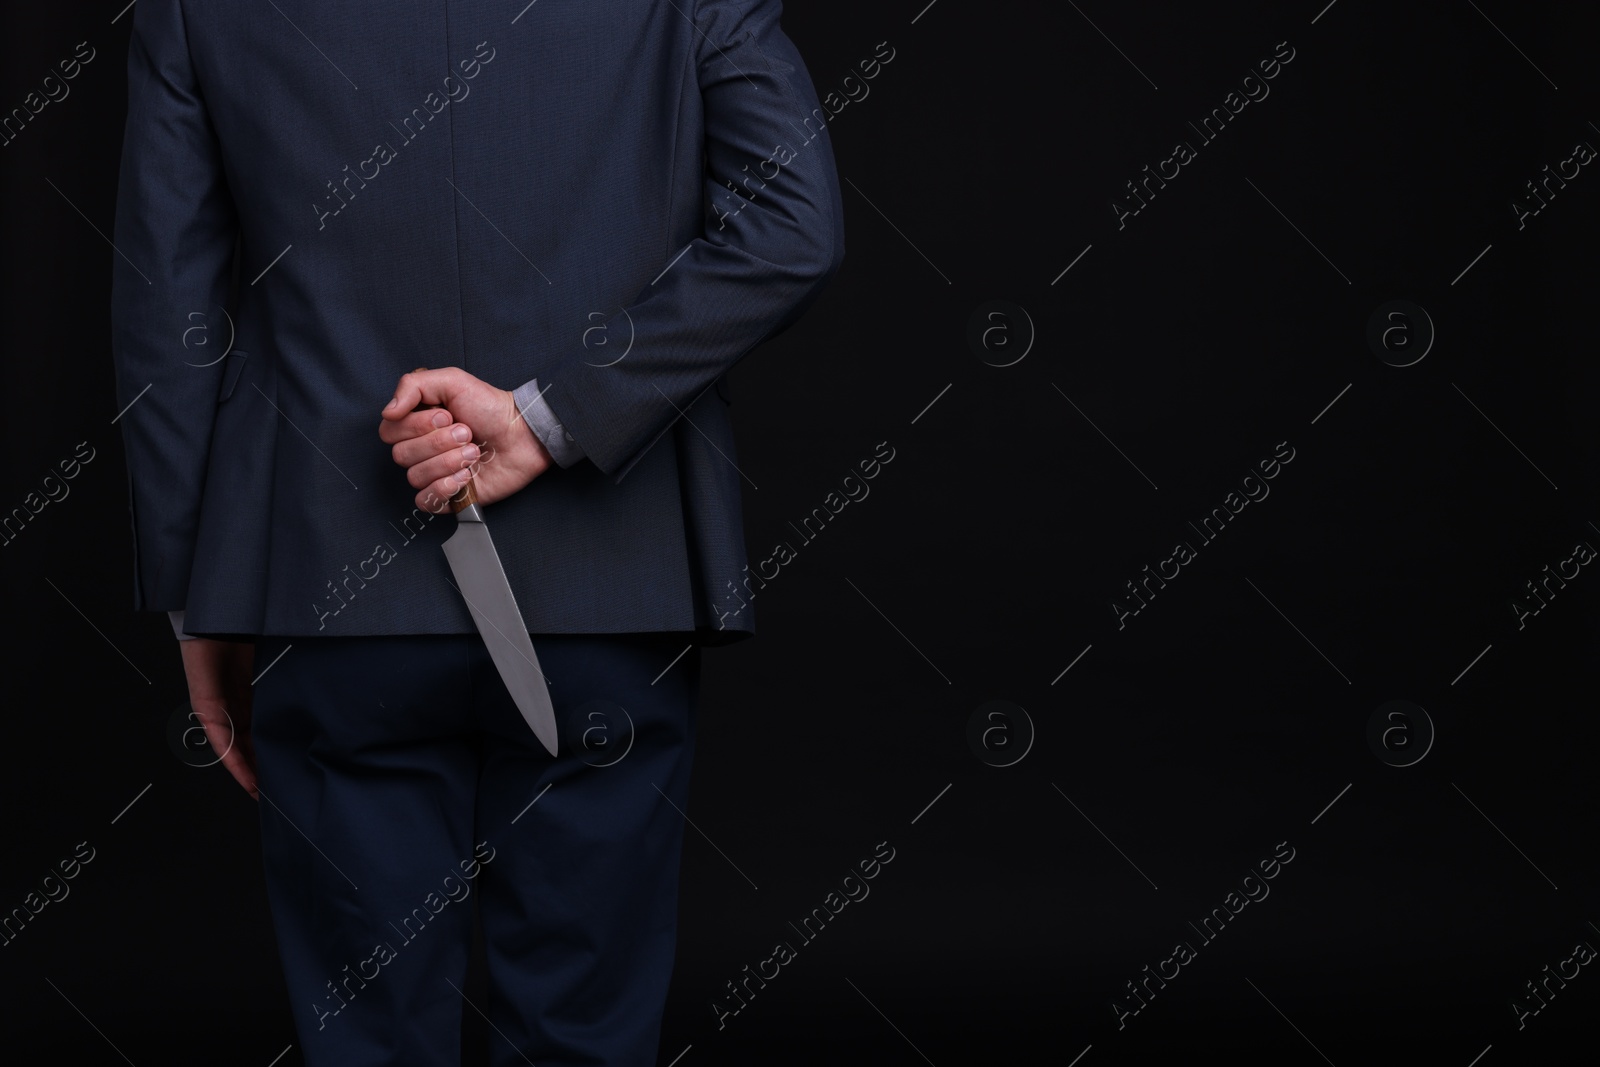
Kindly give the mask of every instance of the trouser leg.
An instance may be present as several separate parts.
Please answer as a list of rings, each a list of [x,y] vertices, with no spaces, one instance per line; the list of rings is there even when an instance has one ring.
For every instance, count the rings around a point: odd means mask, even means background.
[[[473,638],[450,636],[260,639],[256,661],[265,666],[288,644],[292,646],[255,685],[253,731],[261,796],[261,828],[269,901],[304,1061],[311,1067],[432,1067],[458,1063],[463,993],[471,934],[471,893],[475,886],[473,819],[480,749],[469,704]]]
[[[562,730],[561,755],[548,756],[500,686],[478,686],[480,719],[486,734],[475,834],[496,848],[478,883],[490,981],[491,1061],[496,1067],[601,1065],[619,1067],[654,1064],[675,946],[678,875],[692,753],[700,648],[692,648],[662,673],[689,641],[680,635],[559,635],[533,638]]]

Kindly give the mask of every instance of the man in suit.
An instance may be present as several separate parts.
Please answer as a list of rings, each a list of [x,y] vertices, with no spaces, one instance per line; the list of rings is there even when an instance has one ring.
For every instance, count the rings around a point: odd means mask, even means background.
[[[135,609],[172,612],[193,705],[232,775],[259,801],[269,898],[296,1025],[308,1065],[455,1063],[463,1010],[488,1016],[495,1064],[653,1063],[675,936],[676,895],[701,648],[750,636],[740,504],[724,373],[749,351],[793,323],[838,269],[844,248],[839,193],[824,111],[773,0],[619,0],[596,2],[142,0],[133,12],[128,109],[114,232],[113,344],[136,549]],[[539,746],[505,690],[440,551],[464,477],[472,481],[563,725],[558,757]],[[465,1002],[472,898],[482,918],[491,990],[486,1004]]]

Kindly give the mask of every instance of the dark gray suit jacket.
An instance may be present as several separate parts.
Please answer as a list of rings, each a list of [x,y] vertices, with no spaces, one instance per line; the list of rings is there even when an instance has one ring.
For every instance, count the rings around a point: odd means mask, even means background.
[[[358,635],[474,632],[439,547],[456,520],[423,512],[376,428],[399,375],[417,366],[457,366],[525,398],[541,391],[541,430],[564,425],[562,463],[484,514],[530,632],[694,631],[713,644],[752,632],[752,610],[731,593],[745,577],[741,489],[722,375],[754,347],[790,325],[838,270],[844,249],[840,197],[826,120],[802,60],[779,25],[779,0],[539,0],[526,6],[481,0],[273,0],[141,0],[134,11],[127,116],[114,235],[114,355],[136,543],[135,608],[184,611],[189,634]]]

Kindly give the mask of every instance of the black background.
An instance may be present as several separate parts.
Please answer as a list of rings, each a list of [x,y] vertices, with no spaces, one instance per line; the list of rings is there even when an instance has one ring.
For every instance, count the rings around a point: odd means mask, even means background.
[[[886,40],[895,55],[830,125],[845,197],[847,261],[808,316],[730,374],[752,565],[785,539],[799,552],[757,596],[758,638],[707,654],[675,973],[660,1063],[1136,1063],[1219,1052],[1284,1064],[1547,1062],[1594,1017],[1600,980],[1585,969],[1520,1028],[1511,1002],[1584,940],[1597,946],[1593,688],[1599,579],[1586,567],[1520,628],[1511,600],[1584,541],[1600,547],[1592,322],[1600,180],[1585,167],[1520,226],[1512,203],[1581,141],[1600,145],[1592,24],[1575,5],[1445,2],[1143,4],[847,3],[792,3],[784,21],[825,95]],[[8,112],[84,39],[97,57],[0,155],[7,397],[0,507],[9,512],[84,440],[96,457],[0,554],[13,625],[6,646],[2,907],[7,912],[82,840],[96,858],[0,955],[1,1041],[77,1063],[260,1063],[295,1045],[265,902],[255,805],[219,767],[186,767],[167,746],[167,723],[187,695],[167,619],[131,612],[132,548],[108,339],[109,259],[130,18],[117,1],[8,11],[0,109]],[[882,841],[895,858],[744,1010],[719,1022],[711,1004]],[[1424,359],[1394,367],[1367,343],[1368,319],[1392,299],[1421,306],[1437,334]],[[1368,720],[1391,699],[1425,708],[1435,738],[1417,763],[1392,767],[1367,743]],[[789,530],[883,441],[896,457],[813,543]],[[1283,441],[1295,457],[1210,545],[1190,530]],[[1191,929],[1282,842],[1294,857],[1213,943]],[[1295,55],[1212,144],[1190,129],[1282,43]],[[1198,156],[1120,228],[1111,202],[1182,139]],[[1200,550],[1121,630],[1111,602],[1183,540]],[[1181,940],[1198,955],[1121,1029],[1112,1004]],[[991,767],[968,741],[968,720],[990,699],[1023,707],[992,740],[1011,766]],[[967,341],[975,313],[996,299],[1025,310],[994,321],[988,350]],[[1390,758],[1415,758],[1427,730],[1414,716]],[[1401,323],[1414,347],[1428,330],[1416,317]]]

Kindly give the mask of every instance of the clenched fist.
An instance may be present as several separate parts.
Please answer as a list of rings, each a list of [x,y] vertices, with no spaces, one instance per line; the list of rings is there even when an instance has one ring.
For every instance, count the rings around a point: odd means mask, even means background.
[[[378,436],[392,447],[394,461],[407,469],[408,483],[417,490],[416,506],[434,514],[449,510],[449,501],[470,479],[479,504],[491,504],[520,490],[550,467],[554,461],[520,413],[511,392],[494,387],[458,367],[417,370],[399,377],[393,400],[383,409]]]

